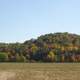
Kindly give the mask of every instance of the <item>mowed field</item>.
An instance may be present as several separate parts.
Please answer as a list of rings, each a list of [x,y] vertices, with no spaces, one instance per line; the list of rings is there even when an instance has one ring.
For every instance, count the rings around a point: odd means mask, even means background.
[[[80,63],[0,63],[0,80],[80,80]]]

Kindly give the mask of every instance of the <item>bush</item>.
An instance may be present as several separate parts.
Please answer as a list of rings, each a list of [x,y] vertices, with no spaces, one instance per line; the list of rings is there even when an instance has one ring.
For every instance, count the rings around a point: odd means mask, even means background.
[[[0,62],[2,62],[6,61],[6,53],[0,52]]]

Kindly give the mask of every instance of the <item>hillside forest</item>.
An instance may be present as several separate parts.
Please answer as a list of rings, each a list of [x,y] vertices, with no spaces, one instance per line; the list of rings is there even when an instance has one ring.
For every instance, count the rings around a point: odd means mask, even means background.
[[[80,35],[69,33],[65,32],[63,33],[57,32],[59,33],[52,33],[39,36],[37,39],[32,39],[24,41],[26,42],[21,43],[15,42],[17,43],[0,43],[0,62],[40,62],[38,63],[43,62],[61,62],[59,63],[68,62],[80,62]]]

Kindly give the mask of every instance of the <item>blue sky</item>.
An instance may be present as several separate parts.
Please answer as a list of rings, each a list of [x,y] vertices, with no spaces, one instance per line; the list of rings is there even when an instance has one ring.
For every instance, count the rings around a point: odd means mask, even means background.
[[[68,32],[73,33],[80,34],[80,0],[0,0],[0,42],[22,42],[29,39],[38,37],[39,36],[43,34],[58,32]]]

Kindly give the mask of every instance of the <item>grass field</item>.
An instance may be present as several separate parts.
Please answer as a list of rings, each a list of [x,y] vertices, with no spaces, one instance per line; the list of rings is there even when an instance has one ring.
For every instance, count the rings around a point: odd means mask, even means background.
[[[0,63],[0,80],[80,80],[80,64],[78,63],[60,63],[62,64],[58,63],[44,63],[46,64],[42,63]]]

